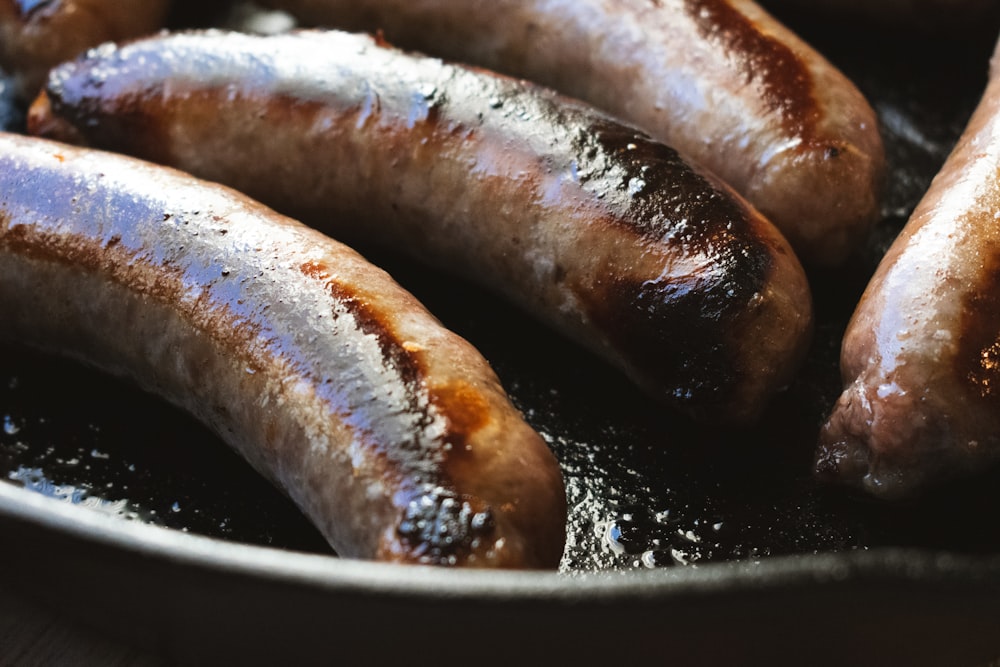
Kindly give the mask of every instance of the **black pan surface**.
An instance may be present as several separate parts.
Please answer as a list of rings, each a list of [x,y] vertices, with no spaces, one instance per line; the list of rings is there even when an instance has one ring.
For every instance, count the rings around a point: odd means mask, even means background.
[[[352,655],[393,659],[409,656],[572,657],[587,663],[601,659],[650,659],[712,664],[770,661],[818,664],[975,664],[1000,655],[1000,528],[1000,471],[955,484],[906,505],[885,505],[814,483],[809,472],[816,433],[841,388],[837,364],[840,337],[865,282],[954,143],[984,87],[989,57],[1000,26],[990,20],[967,30],[916,34],[899,27],[839,24],[785,13],[785,19],[856,81],[878,111],[892,167],[883,220],[867,248],[842,270],[811,276],[819,319],[814,344],[800,376],[754,430],[716,431],[695,425],[651,403],[604,365],[489,294],[398,258],[370,253],[450,327],[473,342],[493,364],[516,403],[557,454],[566,480],[570,510],[567,547],[559,574],[459,573],[337,560],[297,510],[205,429],[171,407],[92,371],[12,344],[0,345],[0,474],[0,561],[17,585],[55,606],[82,599],[70,613],[178,658],[240,657],[261,662],[280,655],[320,661]],[[17,129],[22,118],[0,85],[0,124]]]

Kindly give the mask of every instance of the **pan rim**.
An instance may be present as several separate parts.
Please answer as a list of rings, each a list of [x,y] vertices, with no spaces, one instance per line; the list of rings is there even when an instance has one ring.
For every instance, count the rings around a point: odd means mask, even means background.
[[[583,572],[470,570],[362,561],[231,541],[109,516],[47,497],[9,483],[0,483],[0,519],[28,524],[60,539],[81,540],[125,554],[211,572],[224,570],[227,574],[333,594],[378,595],[417,600],[430,598],[460,602],[599,603],[652,601],[691,596],[731,595],[735,592],[755,593],[800,588],[851,586],[865,582],[904,586],[923,585],[973,590],[979,595],[1000,594],[1000,556],[964,554],[908,548],[890,548],[768,557],[752,561],[729,561],[682,568]]]

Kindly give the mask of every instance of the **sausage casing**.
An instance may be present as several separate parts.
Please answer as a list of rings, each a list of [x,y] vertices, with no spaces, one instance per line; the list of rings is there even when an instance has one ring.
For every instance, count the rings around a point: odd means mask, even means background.
[[[533,80],[596,105],[636,125],[722,177],[780,228],[805,264],[833,266],[840,263],[865,240],[879,213],[885,169],[884,149],[873,110],[855,86],[818,53],[751,0],[494,0],[488,3],[450,0],[268,0],[267,4],[285,9],[309,25],[320,24],[353,30],[382,31],[391,43]]]
[[[712,421],[746,422],[754,418],[793,374],[808,342],[812,314],[809,290],[802,268],[778,230],[724,184],[688,164],[673,150],[591,108],[528,83],[398,52],[357,34],[311,31],[264,37],[210,31],[159,36],[117,48],[109,45],[54,71],[44,96],[34,104],[28,121],[33,132],[143,156],[227,184],[350,243],[382,243],[490,286],[615,363],[652,395],[696,417]]]
[[[994,54],[990,82],[963,135],[878,268],[855,311],[842,343],[841,369],[846,386],[821,434],[816,467],[821,475],[861,487],[875,495],[892,498],[909,495],[948,478],[983,469],[1000,456],[1000,192],[1000,56]]]
[[[76,358],[134,382],[193,413],[290,495],[341,555],[403,562],[482,567],[553,568],[559,561],[565,536],[565,500],[559,467],[542,438],[522,420],[484,359],[464,340],[445,329],[407,291],[351,250],[228,189],[137,160],[15,135],[0,135],[0,335]]]

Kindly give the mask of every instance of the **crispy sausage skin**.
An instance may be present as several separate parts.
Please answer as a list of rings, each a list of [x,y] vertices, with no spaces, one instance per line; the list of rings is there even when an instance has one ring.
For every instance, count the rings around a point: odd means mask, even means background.
[[[15,77],[20,94],[29,100],[35,96],[50,68],[81,53],[87,49],[106,41],[135,37],[153,32],[162,27],[170,4],[169,0],[0,0],[0,69]]]
[[[874,112],[860,93],[834,66],[750,0],[427,0],[268,0],[267,4],[285,9],[309,25],[323,24],[353,30],[382,31],[393,44],[531,79],[599,106],[636,125],[721,176],[780,228],[805,264],[830,265],[841,263],[866,237],[878,215],[885,170],[884,151]]]
[[[565,535],[565,498],[558,464],[540,436],[522,420],[484,359],[467,342],[444,328],[407,292],[352,250],[231,190],[138,160],[16,135],[0,134],[0,335],[73,357],[135,382],[193,413],[290,495],[342,556],[414,563],[479,567],[548,568],[559,563]]]
[[[311,31],[264,37],[210,31],[159,36],[116,48],[110,45],[56,71],[29,115],[32,132],[147,157],[231,186],[351,243],[385,243],[490,286],[615,363],[651,394],[701,419],[737,422],[752,420],[795,370],[811,331],[811,301],[803,270],[779,232],[729,188],[689,166],[670,149],[596,111],[530,84],[399,52],[358,34]]]
[[[1000,56],[994,55],[989,86],[960,140],[878,268],[851,320],[842,344],[841,367],[846,387],[821,433],[816,466],[820,475],[856,485],[878,496],[890,498],[908,495],[936,482],[988,466],[1000,456],[1000,181]]]

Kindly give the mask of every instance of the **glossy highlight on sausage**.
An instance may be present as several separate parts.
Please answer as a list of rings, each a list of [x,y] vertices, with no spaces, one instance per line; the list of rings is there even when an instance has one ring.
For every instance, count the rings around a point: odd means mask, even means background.
[[[29,100],[37,94],[49,69],[105,41],[131,38],[151,33],[163,27],[170,4],[169,0],[0,0],[0,69],[14,77],[21,96]]]
[[[846,386],[821,434],[815,468],[821,476],[860,487],[878,497],[895,498],[908,496],[952,478],[985,469],[1000,458],[1000,178],[1000,50],[993,57],[989,84],[963,135],[872,278],[849,325],[842,345],[841,368]]]
[[[810,337],[812,311],[807,279],[789,246],[773,226],[724,184],[686,163],[675,151],[589,107],[525,82],[399,52],[364,36],[330,31],[308,31],[265,37],[210,31],[157,36],[120,47],[108,45],[54,71],[45,94],[32,107],[29,122],[32,132],[134,154],[227,184],[347,242],[386,245],[491,287],[611,361],[651,395],[701,420],[737,423],[752,421],[795,371]]]
[[[485,360],[466,341],[447,330],[407,292],[354,251],[231,190],[138,160],[16,135],[0,135],[0,336],[71,357],[132,381],[193,413],[299,504],[341,556],[411,563],[476,567],[549,568],[559,564],[565,537],[565,498],[558,464],[540,436],[523,421]]]
[[[396,45],[530,79],[589,102],[636,125],[722,177],[781,229],[805,264],[832,266],[843,262],[865,239],[878,217],[886,164],[875,114],[858,89],[824,58],[751,0],[494,0],[488,3],[462,0],[267,0],[268,5],[287,10],[306,24],[382,33]]]

